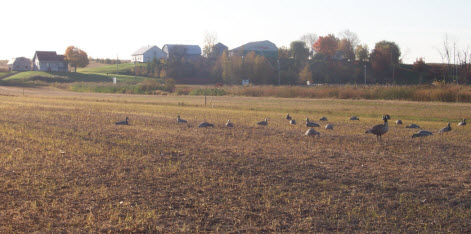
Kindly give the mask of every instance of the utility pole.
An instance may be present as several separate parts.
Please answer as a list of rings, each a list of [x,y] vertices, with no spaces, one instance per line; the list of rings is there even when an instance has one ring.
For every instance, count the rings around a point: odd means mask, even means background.
[[[115,74],[119,74],[119,58],[117,53],[117,58],[116,62],[117,66],[117,73]]]

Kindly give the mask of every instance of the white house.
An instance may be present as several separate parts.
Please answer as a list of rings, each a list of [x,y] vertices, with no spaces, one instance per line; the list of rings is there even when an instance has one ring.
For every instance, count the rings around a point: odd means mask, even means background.
[[[14,58],[10,60],[9,61],[7,64],[9,68],[9,70],[14,71],[27,71],[31,70],[31,63],[32,63],[30,59],[23,57],[17,57],[19,58]]]
[[[154,58],[158,60],[162,59],[167,57],[167,54],[158,47],[154,45],[155,46],[146,46],[141,48],[132,54],[132,62],[149,62],[153,60]]]
[[[33,59],[33,70],[35,71],[62,72],[67,72],[68,70],[68,63],[65,59],[65,55],[59,55],[54,51],[36,51],[34,56]]]

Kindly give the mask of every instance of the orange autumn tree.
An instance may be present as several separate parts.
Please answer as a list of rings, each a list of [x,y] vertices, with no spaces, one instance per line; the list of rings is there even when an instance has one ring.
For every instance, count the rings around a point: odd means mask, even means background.
[[[337,38],[332,34],[328,34],[327,36],[323,36],[319,37],[319,38],[313,46],[313,47],[317,52],[322,54],[326,56],[327,58],[331,59],[335,54],[338,49],[338,47],[339,39]]]
[[[73,46],[68,46],[65,52],[65,55],[66,59],[73,68],[74,66],[74,72],[76,72],[77,67],[82,67],[80,68],[86,67],[89,63],[89,61],[87,53],[77,47]]]

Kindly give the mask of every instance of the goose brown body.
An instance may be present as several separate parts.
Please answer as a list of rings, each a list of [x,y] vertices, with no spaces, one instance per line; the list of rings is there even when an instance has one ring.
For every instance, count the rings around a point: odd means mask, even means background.
[[[377,140],[381,140],[382,135],[386,134],[388,132],[389,128],[388,123],[388,119],[390,119],[390,116],[388,115],[386,115],[382,118],[384,122],[384,124],[381,124],[373,126],[373,127],[365,132],[365,133],[369,133],[373,134],[377,136]]]
[[[314,122],[310,122],[309,118],[306,118],[306,126],[309,127],[320,127],[320,125]]]
[[[120,121],[115,123],[115,125],[127,125],[130,123],[128,122],[129,118],[127,116],[125,121]]]
[[[415,134],[412,135],[412,138],[420,137],[424,137],[428,136],[433,135],[432,132],[427,131],[425,130],[421,130]]]
[[[198,127],[198,128],[202,128],[205,127],[203,128],[208,127],[214,127],[214,125],[210,123],[206,122],[202,122]]]
[[[257,125],[266,126],[268,123],[268,119],[267,118],[263,121],[261,121],[257,123]]]
[[[443,133],[448,132],[452,130],[450,123],[448,123],[447,126],[439,130],[439,133]]]

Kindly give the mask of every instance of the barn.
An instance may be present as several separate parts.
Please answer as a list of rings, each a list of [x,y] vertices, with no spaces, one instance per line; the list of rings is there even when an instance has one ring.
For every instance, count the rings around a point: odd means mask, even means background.
[[[196,59],[201,57],[201,51],[202,53],[200,46],[196,45],[191,45],[171,44],[165,44],[162,49],[167,55],[167,58],[171,58],[178,57],[176,58],[182,57],[190,59]]]
[[[9,70],[14,71],[30,71],[31,69],[31,63],[32,63],[30,59],[23,57],[17,57],[19,58],[14,58],[10,60],[9,61],[7,64],[9,68]]]
[[[253,51],[255,54],[263,56],[270,60],[275,59],[275,61],[278,57],[278,50],[277,46],[273,43],[267,40],[263,41],[250,42],[248,43],[233,49],[229,51],[230,56],[238,55],[239,56],[244,56],[248,53]]]
[[[155,45],[151,46],[145,46],[141,48],[132,54],[132,62],[149,62],[153,60],[154,59],[159,60],[163,58],[167,58],[167,54],[158,47]]]
[[[212,51],[210,55],[210,57],[215,58],[222,56],[222,55],[224,51],[228,51],[228,47],[225,45],[221,43],[219,43],[215,44],[212,48]]]
[[[60,72],[67,72],[68,70],[68,63],[66,60],[64,55],[59,55],[54,51],[36,51],[34,56],[33,59],[33,70],[36,71]]]

